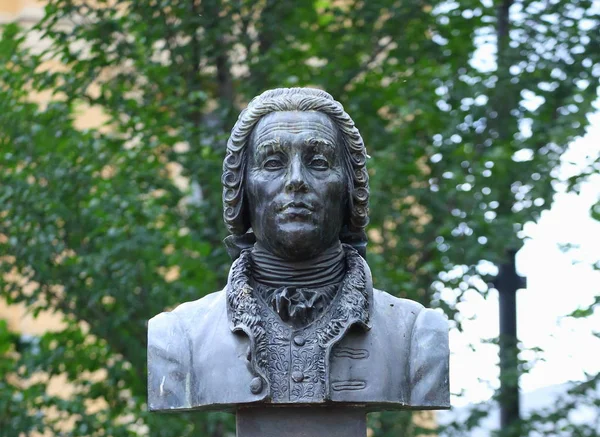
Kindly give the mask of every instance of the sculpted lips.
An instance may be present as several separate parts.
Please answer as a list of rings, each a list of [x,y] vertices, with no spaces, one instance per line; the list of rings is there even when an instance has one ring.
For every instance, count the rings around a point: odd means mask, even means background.
[[[310,216],[314,210],[314,206],[308,203],[301,201],[291,201],[285,203],[277,208],[278,212],[291,217],[292,218],[306,218]]]
[[[291,201],[282,205],[279,209],[279,211],[284,211],[291,208],[306,209],[310,211],[314,211],[314,207],[311,205],[305,202],[301,201]]]

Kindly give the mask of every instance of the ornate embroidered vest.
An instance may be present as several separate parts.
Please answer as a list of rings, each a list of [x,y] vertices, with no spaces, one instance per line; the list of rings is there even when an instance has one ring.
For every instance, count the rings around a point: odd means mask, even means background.
[[[304,402],[323,402],[325,395],[325,359],[326,349],[318,342],[316,334],[317,330],[322,329],[328,321],[326,311],[306,326],[295,328],[281,321],[280,317],[259,297],[260,313],[265,325],[267,335],[268,377],[271,389],[271,399],[273,403]]]
[[[369,330],[369,311],[372,297],[366,289],[365,274],[362,261],[355,249],[345,245],[347,271],[338,293],[323,314],[306,326],[295,328],[283,322],[271,307],[265,303],[251,285],[250,258],[250,251],[244,250],[233,266],[230,280],[231,286],[227,295],[228,310],[232,331],[244,331],[250,339],[251,346],[249,354],[250,366],[256,375],[270,386],[270,402],[277,403],[322,402],[329,399],[328,374],[328,362],[330,349],[339,341],[350,326],[357,323]]]

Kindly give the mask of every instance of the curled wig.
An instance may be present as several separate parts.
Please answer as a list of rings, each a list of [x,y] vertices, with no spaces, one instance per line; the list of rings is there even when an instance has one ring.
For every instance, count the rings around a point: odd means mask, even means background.
[[[368,174],[366,168],[366,150],[361,136],[353,121],[339,102],[335,101],[331,95],[321,90],[309,88],[281,88],[266,91],[251,100],[246,109],[241,112],[233,128],[227,144],[226,156],[223,163],[222,183],[223,187],[223,213],[224,221],[230,233],[235,236],[240,236],[246,233],[251,226],[244,191],[244,178],[247,155],[247,144],[254,127],[262,117],[272,112],[285,111],[317,111],[328,115],[338,128],[342,137],[346,168],[351,182],[349,189],[349,206],[350,212],[340,236],[341,241],[355,246],[364,255],[366,240],[365,228],[368,223],[368,201],[369,197]]]

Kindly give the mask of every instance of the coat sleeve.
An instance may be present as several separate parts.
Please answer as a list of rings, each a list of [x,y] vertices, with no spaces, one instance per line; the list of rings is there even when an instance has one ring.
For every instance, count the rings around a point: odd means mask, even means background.
[[[187,334],[176,314],[170,313],[161,313],[150,320],[148,326],[148,406],[150,411],[161,411],[185,408],[190,408],[191,400],[190,396],[191,378],[191,354]]]
[[[411,407],[419,407],[435,409],[444,409],[450,407],[449,385],[449,355],[448,322],[444,315],[430,309],[422,309],[417,316],[412,332],[410,358]]]

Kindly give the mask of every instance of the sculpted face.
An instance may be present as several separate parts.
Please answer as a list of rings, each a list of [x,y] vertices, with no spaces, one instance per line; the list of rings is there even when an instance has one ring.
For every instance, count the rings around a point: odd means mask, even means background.
[[[348,194],[348,179],[343,163],[342,145],[337,127],[327,115],[317,112],[288,111],[271,113],[262,118],[255,127],[248,144],[248,161],[245,184],[251,224],[257,241],[273,253],[288,260],[304,260],[312,258],[330,247],[338,240],[346,209]]]

